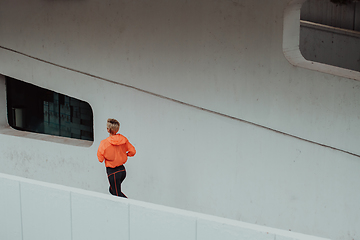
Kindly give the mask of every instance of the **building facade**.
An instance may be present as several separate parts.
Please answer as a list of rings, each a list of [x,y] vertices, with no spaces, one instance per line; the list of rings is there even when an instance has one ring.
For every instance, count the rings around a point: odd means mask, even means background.
[[[123,185],[124,191],[130,198],[139,200],[332,239],[360,239],[360,194],[358,190],[360,163],[360,72],[315,64],[298,57],[299,48],[300,16],[299,9],[304,1],[276,0],[214,0],[176,1],[154,0],[150,1],[78,0],[71,1],[43,0],[0,0],[0,132],[1,172],[43,181],[100,192],[107,193],[108,185],[104,166],[97,161],[96,152],[100,141],[106,137],[106,118],[117,118],[121,124],[120,130],[137,149],[137,154],[126,163],[128,175]],[[6,76],[85,102],[90,105],[93,116],[93,141],[16,130],[10,127],[7,110]]]

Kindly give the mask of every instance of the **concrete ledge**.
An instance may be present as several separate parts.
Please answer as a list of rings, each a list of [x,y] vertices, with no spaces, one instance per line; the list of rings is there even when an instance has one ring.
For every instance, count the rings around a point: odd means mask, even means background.
[[[104,194],[58,185],[13,176],[0,173],[0,189],[1,193],[0,202],[0,239],[90,239],[123,239],[134,240],[147,239],[166,240],[170,239],[205,240],[219,239],[228,240],[242,239],[271,240],[318,240],[325,239],[312,236],[226,219],[139,201],[119,198]]]

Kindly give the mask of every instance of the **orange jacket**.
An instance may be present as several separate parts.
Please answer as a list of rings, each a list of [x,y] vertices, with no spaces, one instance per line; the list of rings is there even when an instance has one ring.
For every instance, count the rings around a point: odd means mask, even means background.
[[[105,166],[108,167],[114,168],[126,163],[128,155],[130,157],[135,156],[136,152],[136,151],[133,145],[129,142],[127,138],[120,134],[116,134],[116,135],[111,136],[101,141],[97,152],[97,156],[99,161],[102,162],[105,160]]]

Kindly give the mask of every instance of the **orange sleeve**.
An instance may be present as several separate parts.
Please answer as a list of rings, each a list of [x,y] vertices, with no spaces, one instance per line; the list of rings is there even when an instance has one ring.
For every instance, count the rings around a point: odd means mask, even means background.
[[[127,156],[131,157],[135,155],[136,153],[135,147],[128,141],[126,142],[127,152]]]
[[[98,149],[97,154],[97,155],[99,162],[103,163],[101,162],[103,162],[105,158],[104,156],[105,148],[103,142],[101,142]]]

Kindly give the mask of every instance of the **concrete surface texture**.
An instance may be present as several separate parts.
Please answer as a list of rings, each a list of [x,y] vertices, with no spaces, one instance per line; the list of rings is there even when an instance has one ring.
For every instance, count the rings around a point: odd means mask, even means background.
[[[360,193],[358,189],[360,165],[360,109],[360,85],[358,72],[351,72],[352,77],[344,77],[350,70],[344,70],[327,73],[328,68],[322,71],[292,65],[284,55],[284,47],[296,48],[299,24],[293,5],[304,1],[276,0],[251,0],[137,1],[89,0],[85,1],[1,0],[0,5],[0,73],[45,88],[88,102],[94,112],[94,143],[89,147],[76,146],[74,141],[24,133],[14,133],[7,125],[4,81],[0,81],[0,132],[1,172],[14,175],[103,193],[107,193],[108,185],[104,166],[97,161],[96,152],[100,141],[108,136],[105,127],[107,117],[117,118],[121,124],[120,130],[137,149],[137,155],[126,163],[128,175],[123,185],[124,193],[133,199],[227,218],[326,238],[350,240],[360,238]],[[294,35],[284,35],[285,30],[294,30]]]
[[[0,200],[0,209],[1,213],[0,220],[0,238],[16,240],[25,239],[119,239],[132,240],[155,239],[159,240],[174,239],[205,240],[219,239],[230,240],[234,239],[259,240],[327,240],[325,239],[287,231],[270,228],[182,210],[136,201],[83,190],[16,177],[0,173],[0,189],[3,194]]]

